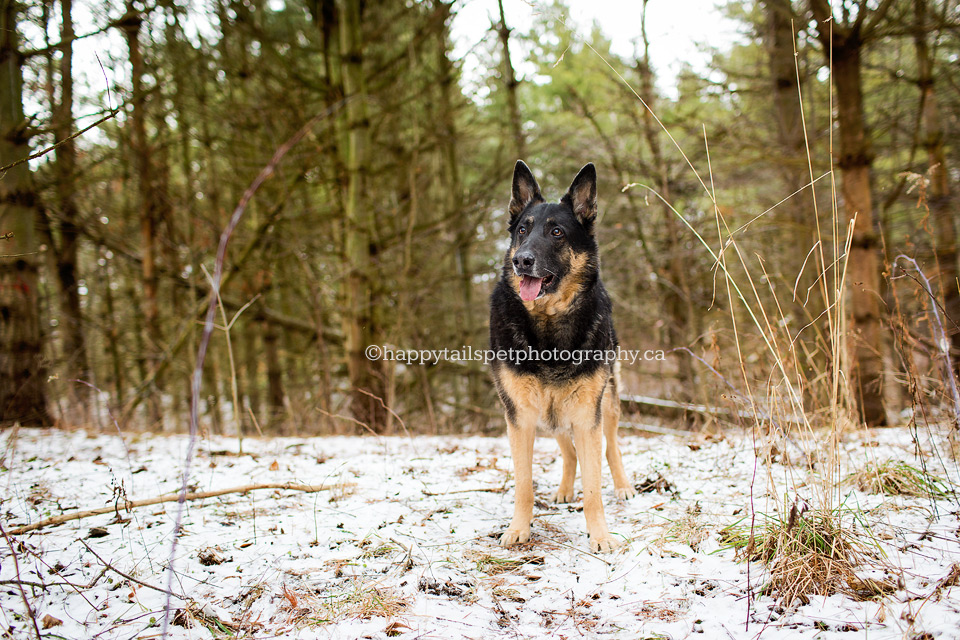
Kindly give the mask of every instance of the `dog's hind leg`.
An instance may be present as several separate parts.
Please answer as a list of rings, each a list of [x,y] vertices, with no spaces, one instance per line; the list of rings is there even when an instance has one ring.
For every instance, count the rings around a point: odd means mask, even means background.
[[[608,385],[605,391],[602,408],[603,431],[606,441],[606,458],[613,477],[616,497],[621,500],[634,497],[637,493],[630,483],[624,467],[617,437],[620,413],[619,399],[614,385]]]
[[[532,476],[533,445],[536,432],[536,415],[531,421],[529,412],[516,414],[514,422],[508,418],[508,432],[511,451],[514,466],[515,494],[514,514],[511,523],[500,539],[500,546],[507,546],[528,541],[530,537],[530,523],[532,519],[534,499]]]
[[[559,503],[568,503],[574,501],[574,484],[577,466],[577,453],[571,436],[567,433],[560,433],[556,437],[562,456],[563,463],[562,478],[557,492],[555,495],[555,501]]]

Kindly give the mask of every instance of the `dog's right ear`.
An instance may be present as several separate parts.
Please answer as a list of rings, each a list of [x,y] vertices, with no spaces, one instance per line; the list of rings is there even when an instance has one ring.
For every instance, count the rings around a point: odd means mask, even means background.
[[[534,176],[529,168],[522,160],[518,160],[515,167],[512,185],[512,194],[508,209],[512,223],[531,202],[544,202],[539,186]]]

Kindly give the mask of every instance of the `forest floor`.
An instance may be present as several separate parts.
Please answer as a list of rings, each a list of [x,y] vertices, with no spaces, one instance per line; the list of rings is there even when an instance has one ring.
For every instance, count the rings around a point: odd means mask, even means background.
[[[126,435],[20,429],[0,434],[0,514],[5,531],[66,512],[118,504],[121,510],[8,537],[0,547],[0,635],[4,638],[161,638],[168,578],[173,575],[169,638],[591,638],[823,638],[960,638],[960,551],[957,497],[951,491],[923,497],[873,495],[842,483],[839,495],[870,561],[863,575],[892,586],[884,596],[809,595],[806,602],[784,608],[762,591],[769,577],[762,565],[737,558],[736,546],[755,512],[757,529],[776,518],[777,498],[798,496],[813,504],[823,463],[809,465],[810,456],[774,450],[769,466],[758,457],[750,433],[707,437],[621,435],[625,464],[643,493],[618,503],[607,475],[604,497],[610,530],[625,541],[619,550],[599,557],[589,553],[580,506],[551,503],[561,471],[555,441],[539,437],[535,451],[536,503],[532,542],[510,549],[499,548],[496,538],[509,522],[514,492],[506,437],[346,437],[246,439],[240,455],[235,438],[199,438],[190,473],[190,491],[205,491],[258,483],[325,484],[323,491],[260,490],[185,503],[172,575],[169,570],[177,502],[125,510],[122,504],[179,490],[190,439],[182,436]],[[957,480],[957,462],[931,451],[940,436],[895,428],[847,435],[840,445],[841,476],[890,458],[914,463],[916,449],[926,450],[933,474]]]

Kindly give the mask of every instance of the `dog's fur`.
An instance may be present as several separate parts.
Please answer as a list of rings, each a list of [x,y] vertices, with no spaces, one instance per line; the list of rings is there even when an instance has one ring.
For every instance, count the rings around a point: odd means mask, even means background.
[[[618,342],[613,326],[611,301],[600,279],[598,248],[594,234],[597,211],[596,171],[592,163],[583,167],[558,205],[545,202],[531,170],[521,161],[516,162],[509,206],[511,245],[506,254],[501,277],[491,296],[490,334],[492,351],[604,351],[617,350]],[[578,459],[582,471],[584,511],[592,551],[609,551],[618,544],[608,531],[601,496],[602,438],[607,442],[607,461],[612,473],[617,497],[623,499],[635,495],[624,469],[616,436],[619,418],[618,367],[615,361],[573,358],[566,360],[523,360],[497,359],[492,361],[493,380],[504,406],[514,466],[516,493],[513,519],[499,541],[504,547],[529,540],[533,506],[532,455],[535,432],[539,427],[557,438],[563,458],[563,473],[556,500],[563,503],[572,501]]]

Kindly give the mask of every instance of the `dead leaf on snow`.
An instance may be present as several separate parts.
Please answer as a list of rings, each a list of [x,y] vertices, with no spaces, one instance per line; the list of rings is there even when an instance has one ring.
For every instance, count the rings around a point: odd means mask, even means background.
[[[41,626],[44,630],[59,626],[63,624],[62,620],[59,619],[49,614],[45,614],[41,620]]]
[[[395,637],[399,636],[403,634],[404,630],[410,630],[410,627],[402,623],[397,621],[393,621],[384,629],[384,633],[389,637]]]

